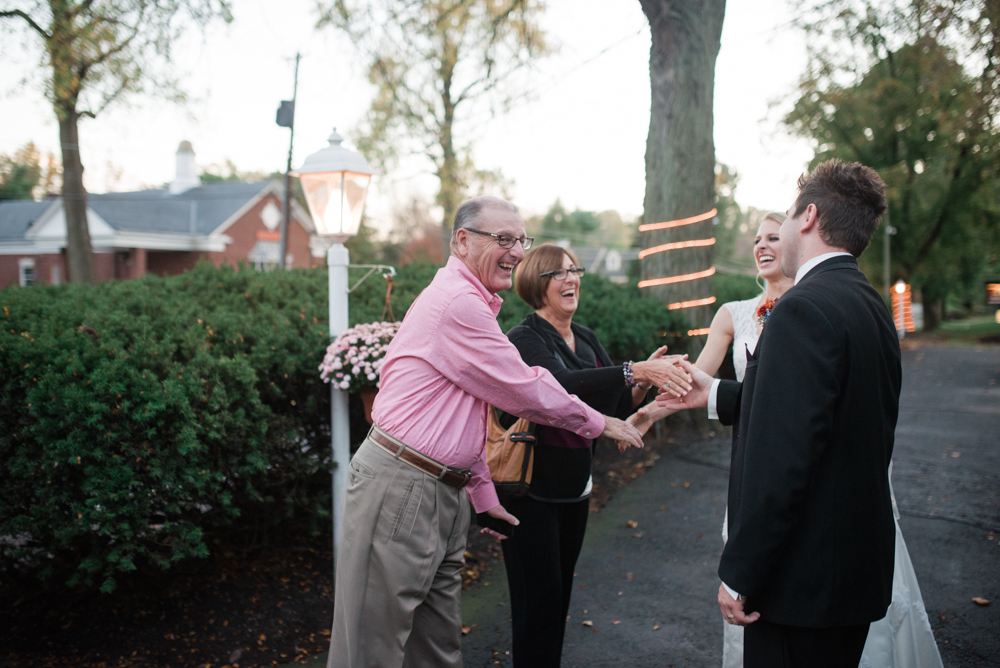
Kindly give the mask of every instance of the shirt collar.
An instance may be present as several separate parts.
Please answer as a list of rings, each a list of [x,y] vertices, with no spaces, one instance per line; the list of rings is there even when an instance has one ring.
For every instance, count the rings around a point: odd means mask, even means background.
[[[449,256],[446,268],[459,275],[466,280],[480,293],[484,300],[489,306],[495,315],[498,315],[503,299],[497,294],[491,293],[472,272],[468,267],[461,259],[454,256]]]
[[[799,268],[796,274],[794,283],[797,285],[806,274],[822,262],[831,258],[841,256],[852,256],[851,253],[841,251],[839,252],[832,252],[823,254],[810,259]]]

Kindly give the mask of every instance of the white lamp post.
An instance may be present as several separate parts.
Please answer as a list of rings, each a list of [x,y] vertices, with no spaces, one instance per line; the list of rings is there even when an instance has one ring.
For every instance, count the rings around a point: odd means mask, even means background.
[[[343,139],[334,129],[328,138],[329,146],[309,156],[301,167],[291,173],[300,179],[317,233],[332,242],[327,254],[329,277],[329,324],[331,341],[348,328],[348,276],[349,252],[343,244],[349,237],[358,234],[367,189],[374,172],[362,156],[341,146]],[[350,432],[347,393],[331,383],[331,435],[333,458],[335,465],[333,473],[333,527],[335,556],[339,547],[340,522],[350,456]]]

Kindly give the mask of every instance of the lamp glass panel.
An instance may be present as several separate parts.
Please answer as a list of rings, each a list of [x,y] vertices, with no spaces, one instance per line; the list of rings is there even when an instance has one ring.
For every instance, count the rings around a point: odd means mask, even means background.
[[[344,172],[344,190],[342,220],[343,224],[342,233],[352,235],[357,235],[359,229],[367,190],[372,175],[348,172]]]
[[[317,231],[320,235],[356,235],[359,229],[365,196],[371,175],[348,172],[327,172],[321,173],[300,174],[300,178]]]

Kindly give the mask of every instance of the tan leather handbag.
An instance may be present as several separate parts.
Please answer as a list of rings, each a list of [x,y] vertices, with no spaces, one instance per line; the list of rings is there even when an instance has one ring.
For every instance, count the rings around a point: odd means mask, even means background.
[[[526,419],[520,418],[508,429],[504,429],[499,421],[499,410],[490,405],[488,413],[487,436],[485,447],[487,462],[499,499],[517,499],[526,495],[530,486],[533,467],[534,447],[536,440],[534,433],[535,425]]]

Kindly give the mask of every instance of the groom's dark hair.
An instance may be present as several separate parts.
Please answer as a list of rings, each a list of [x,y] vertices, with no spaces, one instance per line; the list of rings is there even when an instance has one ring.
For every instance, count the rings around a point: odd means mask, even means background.
[[[837,158],[820,164],[809,174],[800,176],[797,183],[799,192],[795,205],[794,216],[799,216],[811,203],[816,205],[819,218],[819,232],[824,242],[831,246],[845,249],[857,258],[866,249],[886,207],[885,185],[876,171],[859,163],[845,163]]]

